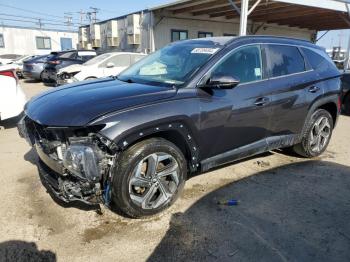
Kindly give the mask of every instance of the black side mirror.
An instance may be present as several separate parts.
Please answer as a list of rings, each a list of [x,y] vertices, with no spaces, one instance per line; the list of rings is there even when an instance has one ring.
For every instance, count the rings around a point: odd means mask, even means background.
[[[239,80],[231,76],[225,75],[212,75],[208,80],[205,86],[208,87],[212,88],[229,89],[233,88],[239,84],[240,82]]]

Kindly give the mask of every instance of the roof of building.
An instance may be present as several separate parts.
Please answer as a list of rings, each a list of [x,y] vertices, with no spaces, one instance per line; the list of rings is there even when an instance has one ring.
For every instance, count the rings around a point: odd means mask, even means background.
[[[39,28],[39,27],[22,26],[10,25],[0,24],[0,28],[12,28],[23,29],[36,30],[45,31],[62,32],[73,33],[77,33],[77,31],[70,30],[58,29]]]
[[[348,11],[350,4],[347,5],[345,0],[273,0],[250,1],[250,8],[254,7],[248,17],[249,21],[262,24],[267,23],[272,23],[294,27],[298,27],[318,31],[350,28],[350,19]],[[156,6],[152,8],[131,13],[126,15],[113,18],[99,22],[99,24],[112,20],[116,20],[124,18],[128,15],[137,13],[153,11],[166,11],[170,14],[174,15],[180,15],[185,14],[198,19],[204,16],[209,21],[217,21],[218,18],[230,21],[239,19],[239,14],[233,7],[229,0],[179,0],[167,4]],[[232,0],[238,8],[240,8],[241,0]]]

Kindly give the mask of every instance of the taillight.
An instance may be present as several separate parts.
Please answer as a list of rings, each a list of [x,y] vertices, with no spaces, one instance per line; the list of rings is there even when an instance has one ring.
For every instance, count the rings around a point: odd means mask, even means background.
[[[15,74],[15,70],[7,70],[3,71],[0,71],[0,75],[1,75],[13,78],[16,80],[16,85],[18,82],[18,78],[16,72]]]
[[[338,108],[339,112],[341,112],[342,106],[342,99],[340,95],[338,97]]]
[[[52,64],[53,64],[57,65],[61,63],[61,61],[57,60],[53,60],[55,61],[50,61],[47,63]]]

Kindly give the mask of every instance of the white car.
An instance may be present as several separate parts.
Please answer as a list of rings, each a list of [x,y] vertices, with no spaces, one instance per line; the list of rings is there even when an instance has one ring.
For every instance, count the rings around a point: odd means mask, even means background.
[[[23,68],[23,62],[30,59],[35,57],[35,55],[27,55],[20,57],[20,58],[9,63],[8,64],[0,65],[0,71],[8,70],[13,69],[16,71],[17,76],[21,78],[23,77],[23,72],[22,74]]]
[[[137,53],[117,52],[108,53],[102,54],[80,65],[74,64],[75,65],[68,66],[59,70],[57,76],[57,81],[59,85],[69,83],[91,79],[101,78],[111,76],[117,75],[125,69],[139,60],[146,56],[146,54]]]
[[[0,65],[5,65],[10,63],[14,61],[15,60],[19,59],[24,55],[12,54],[2,54],[4,55],[0,55]]]
[[[0,120],[3,120],[18,116],[23,110],[25,104],[27,100],[25,95],[19,83],[15,70],[11,69],[9,70],[0,71]]]

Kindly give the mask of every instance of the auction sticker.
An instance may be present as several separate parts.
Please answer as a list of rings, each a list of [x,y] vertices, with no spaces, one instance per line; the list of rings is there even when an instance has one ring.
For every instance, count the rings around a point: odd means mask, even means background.
[[[220,48],[196,48],[192,50],[191,53],[196,54],[212,54],[216,53],[219,49]]]

